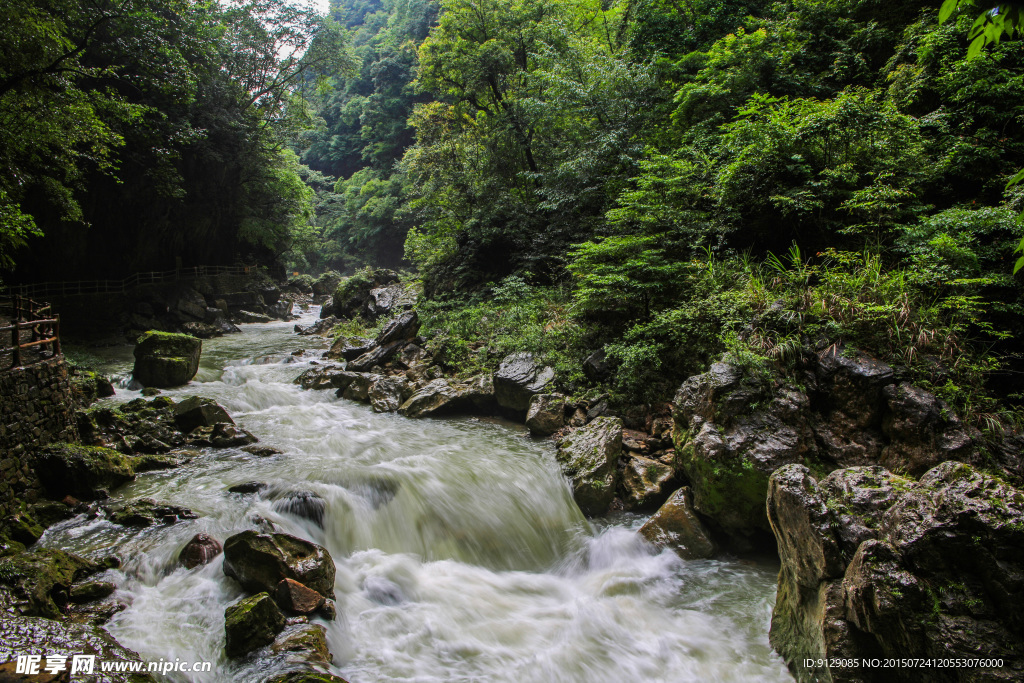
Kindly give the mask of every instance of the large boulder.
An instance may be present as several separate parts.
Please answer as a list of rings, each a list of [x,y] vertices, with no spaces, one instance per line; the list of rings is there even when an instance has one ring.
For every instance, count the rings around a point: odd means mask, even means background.
[[[566,397],[560,394],[554,393],[552,394],[536,394],[531,397],[525,423],[534,436],[549,436],[562,428],[565,424]]]
[[[416,311],[408,311],[394,318],[384,325],[379,334],[376,340],[377,344],[382,346],[397,341],[407,341],[413,339],[418,331],[420,326],[419,320]]]
[[[350,361],[355,359],[371,350],[375,345],[373,340],[360,337],[354,337],[350,338],[342,337],[338,337],[327,352],[327,357],[333,359],[341,358]]]
[[[403,402],[402,398],[404,382],[394,378],[381,376],[372,383],[368,391],[368,396],[372,409],[376,412],[396,412]]]
[[[320,545],[283,533],[263,534],[248,530],[228,538],[224,544],[224,573],[237,580],[247,590],[255,592],[262,591],[274,591],[281,579],[290,578],[311,588],[327,598],[334,598],[335,565],[328,551]]]
[[[437,379],[430,382],[414,393],[399,407],[398,412],[403,415],[415,418],[464,412],[477,412],[485,409],[493,403],[494,393],[493,383],[489,375],[482,375],[463,383],[456,383],[446,379]]]
[[[375,346],[369,351],[349,362],[347,366],[347,370],[358,372],[365,372],[376,366],[382,366],[398,353],[407,342],[406,340],[397,340],[380,345]]]
[[[292,626],[285,630],[272,645],[271,649],[273,653],[286,656],[288,662],[299,662],[321,667],[331,665],[332,657],[326,639],[326,629],[320,624],[305,623]]]
[[[375,320],[379,315],[376,311],[376,298],[371,296],[371,291],[397,283],[399,279],[398,273],[384,268],[371,271],[367,270],[360,271],[347,278],[341,280],[334,292],[331,306],[325,306],[325,310],[330,310],[333,315],[343,319],[349,319],[361,316],[370,320]],[[368,305],[372,301],[374,305],[373,310]]]
[[[233,420],[224,408],[211,399],[195,396],[191,396],[178,403],[173,407],[175,425],[186,434],[199,427],[213,426],[218,423],[234,424]]]
[[[16,612],[26,616],[39,616],[55,619],[60,617],[70,598],[73,583],[102,570],[102,566],[78,555],[52,548],[37,548],[30,551],[13,555],[0,560],[0,583],[10,587],[16,601]]]
[[[622,422],[619,418],[599,417],[585,427],[573,431],[557,443],[556,458],[564,474],[570,478],[574,497],[578,506],[586,515],[598,515],[606,513],[614,497],[618,481],[617,461],[622,451]]]
[[[199,365],[202,346],[201,340],[186,334],[176,334],[149,330],[138,338],[134,351],[135,360],[132,377],[144,386],[164,388],[185,385],[196,375]]]
[[[273,642],[278,633],[282,631],[286,624],[286,618],[268,593],[263,592],[256,595],[245,598],[229,606],[225,611],[225,651],[228,657],[237,658]]]
[[[667,498],[670,491],[669,485],[675,478],[675,469],[657,460],[635,455],[630,457],[623,471],[623,486],[627,493],[627,504],[632,508],[641,509],[660,505]]]
[[[65,444],[52,444],[35,453],[34,469],[50,497],[58,500],[69,495],[81,500],[93,500],[104,496],[103,492],[111,490],[135,478],[134,459],[111,448]]]
[[[769,639],[800,681],[887,681],[885,670],[854,667],[829,669],[807,665],[817,659],[912,658],[930,659],[1003,658],[1005,666],[987,671],[950,668],[901,668],[900,681],[1020,680],[1024,675],[1024,510],[1024,492],[967,464],[948,461],[928,471],[917,483],[877,466],[841,469],[818,481],[803,465],[788,465],[772,475],[767,509],[777,541],[782,565]]]
[[[693,509],[692,498],[689,488],[683,487],[674,492],[655,514],[641,527],[638,533],[648,541],[657,546],[670,548],[685,559],[711,558],[716,552],[716,547],[709,532]]]
[[[517,411],[527,411],[534,395],[544,393],[549,390],[554,379],[555,373],[553,368],[539,365],[530,352],[518,352],[504,358],[494,376],[495,398],[500,406]]]
[[[180,552],[178,558],[180,563],[188,569],[207,564],[223,552],[223,548],[217,540],[205,533],[198,533],[190,540]]]

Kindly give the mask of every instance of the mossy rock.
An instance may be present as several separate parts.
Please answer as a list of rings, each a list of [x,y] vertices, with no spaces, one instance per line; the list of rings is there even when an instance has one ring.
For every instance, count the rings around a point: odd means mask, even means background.
[[[345,679],[331,674],[306,671],[290,671],[275,676],[267,680],[265,683],[348,683]]]
[[[272,645],[272,651],[277,654],[290,653],[300,656],[308,662],[329,665],[333,659],[326,640],[326,630],[321,624],[299,624],[286,630]]]
[[[92,500],[98,497],[99,491],[113,489],[135,478],[134,459],[110,448],[69,444],[53,444],[42,449],[35,457],[34,467],[40,480],[52,498],[59,499],[67,495],[83,500]]]
[[[556,458],[564,474],[571,479],[574,498],[581,510],[588,515],[598,515],[606,513],[614,497],[618,481],[617,461],[622,451],[622,422],[619,418],[599,417],[586,426],[569,434],[558,443]]]
[[[13,588],[16,596],[22,601],[21,613],[27,616],[38,616],[57,619],[61,614],[61,610],[69,601],[72,583],[101,570],[102,566],[78,555],[51,548],[42,548],[8,557],[0,562],[0,582]]]
[[[268,593],[264,592],[241,600],[228,607],[225,612],[225,632],[226,638],[225,651],[229,658],[237,658],[273,642],[277,634],[285,628],[286,618]]]
[[[138,338],[134,351],[135,363],[132,377],[145,386],[165,388],[180,386],[188,383],[198,372],[202,346],[202,341],[189,335],[152,331],[148,331]]]
[[[224,573],[237,580],[248,591],[274,591],[281,578],[290,578],[303,584],[327,598],[334,598],[335,565],[328,551],[321,546],[297,537],[282,533],[262,534],[249,530],[230,537],[224,543]]]

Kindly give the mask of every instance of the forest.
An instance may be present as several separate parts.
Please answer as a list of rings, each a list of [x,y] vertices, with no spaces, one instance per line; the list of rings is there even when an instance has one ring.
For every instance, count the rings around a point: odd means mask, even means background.
[[[16,0],[1,33],[0,252],[6,281],[111,277],[152,269],[245,261],[315,275],[377,267],[397,268],[422,281],[421,313],[434,355],[452,372],[469,376],[505,352],[528,349],[556,367],[564,389],[577,395],[608,390],[621,404],[666,401],[680,382],[726,353],[746,365],[785,369],[802,346],[840,343],[891,361],[982,429],[1003,430],[1018,423],[1022,291],[1014,271],[1024,188],[1012,182],[1024,164],[1024,43],[1016,41],[1015,2],[977,27],[979,7],[964,1],[884,3],[878,0],[615,0],[440,0],[333,0],[329,13],[279,0],[201,4],[150,0],[73,2]],[[582,373],[582,361],[598,351],[609,371],[597,380]]]

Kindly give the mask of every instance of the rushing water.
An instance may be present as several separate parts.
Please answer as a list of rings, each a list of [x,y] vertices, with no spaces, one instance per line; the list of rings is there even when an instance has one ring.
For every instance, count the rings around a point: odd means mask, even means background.
[[[116,500],[145,496],[193,509],[200,519],[138,530],[80,517],[49,529],[41,543],[96,557],[117,554],[125,565],[112,574],[119,587],[116,597],[129,605],[105,626],[119,641],[150,660],[214,661],[213,673],[171,680],[260,681],[285,665],[281,657],[232,662],[223,657],[223,609],[244,594],[222,571],[222,557],[191,572],[175,565],[178,552],[195,533],[206,532],[220,540],[269,519],[279,530],[307,538],[328,548],[337,565],[338,620],[325,623],[336,673],[355,683],[374,681],[474,682],[789,681],[791,676],[766,642],[777,567],[733,560],[683,561],[669,551],[658,552],[639,541],[635,531],[645,517],[627,514],[589,524],[578,510],[554,460],[551,442],[531,439],[521,427],[477,418],[409,420],[335,397],[331,391],[302,391],[291,381],[321,354],[319,350],[290,356],[318,339],[294,335],[291,322],[243,325],[244,333],[205,342],[200,373],[187,387],[165,392],[176,399],[193,394],[214,398],[263,443],[283,452],[263,458],[234,449],[207,450],[182,468],[147,473],[114,493]],[[273,508],[273,494],[294,490],[314,491],[328,502],[323,527]],[[263,494],[229,494],[227,487],[252,480],[271,485]],[[102,369],[125,374],[131,352],[121,349]],[[113,401],[131,400],[139,394],[121,388]]]

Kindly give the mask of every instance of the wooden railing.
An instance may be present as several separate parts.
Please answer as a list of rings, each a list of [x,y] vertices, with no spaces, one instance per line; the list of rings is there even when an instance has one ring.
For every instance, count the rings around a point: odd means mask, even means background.
[[[153,271],[135,274],[122,280],[95,280],[48,282],[8,286],[8,292],[25,297],[46,297],[88,294],[124,293],[143,285],[182,280],[191,280],[206,276],[227,275],[244,275],[256,272],[256,266],[235,265],[231,266],[199,266],[166,271]]]
[[[19,295],[11,297],[0,297],[0,311],[10,318],[10,324],[0,328],[0,340],[10,340],[10,347],[0,341],[0,352],[10,352],[12,356],[11,368],[17,368],[25,364],[23,350],[38,346],[50,345],[51,351],[49,358],[60,356],[61,352],[59,329],[60,325],[59,316],[53,314],[50,304],[37,302]],[[24,331],[29,331],[29,339],[26,343],[22,339]],[[41,357],[32,362],[38,362],[46,357]]]

